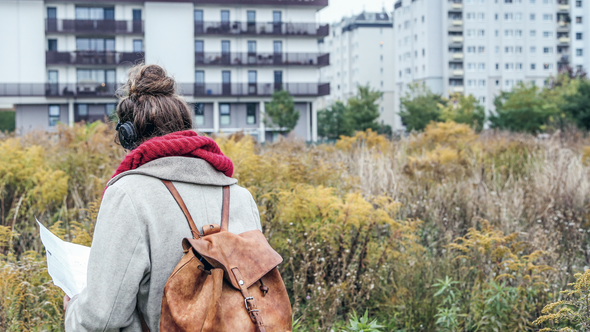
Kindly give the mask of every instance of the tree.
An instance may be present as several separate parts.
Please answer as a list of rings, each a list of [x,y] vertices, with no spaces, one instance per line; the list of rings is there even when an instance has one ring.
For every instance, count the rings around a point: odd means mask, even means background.
[[[581,129],[590,130],[590,82],[584,79],[579,82],[576,93],[568,96],[567,98],[563,98],[563,102],[561,107],[566,117],[573,121]]]
[[[358,131],[364,131],[368,129],[375,131],[379,130],[379,125],[376,120],[380,117],[379,107],[376,101],[382,97],[382,92],[371,89],[368,84],[365,86],[358,86],[358,95],[350,98],[348,100],[349,115],[353,120],[355,124],[354,129]]]
[[[466,96],[459,93],[455,93],[450,96],[448,100],[446,100],[446,105],[439,105],[440,113],[440,119],[446,121],[453,121],[457,123],[462,123],[470,125],[475,131],[482,131],[485,118],[485,111],[484,107],[480,105],[477,99],[472,95]]]
[[[337,139],[341,136],[353,136],[355,129],[355,124],[353,119],[349,115],[349,111],[346,105],[340,101],[337,101],[326,109],[319,110],[317,115],[318,131],[319,136],[331,139]]]
[[[542,96],[539,90],[535,85],[520,83],[511,91],[507,92],[503,91],[495,98],[494,103],[496,110],[496,114],[491,114],[489,118],[492,128],[523,132],[536,133],[546,130],[547,124],[559,115],[559,110],[555,103]]]
[[[421,131],[432,121],[440,121],[440,110],[439,105],[444,105],[444,100],[440,94],[435,94],[423,83],[409,84],[409,92],[406,92],[405,96],[401,98],[401,108],[400,115],[402,119],[402,122],[406,127],[408,131]]]
[[[285,130],[288,132],[292,131],[296,126],[300,116],[300,112],[295,109],[294,101],[287,90],[283,90],[273,92],[272,101],[265,104],[265,112],[268,119],[264,119],[266,125],[271,126],[278,126],[281,130]]]

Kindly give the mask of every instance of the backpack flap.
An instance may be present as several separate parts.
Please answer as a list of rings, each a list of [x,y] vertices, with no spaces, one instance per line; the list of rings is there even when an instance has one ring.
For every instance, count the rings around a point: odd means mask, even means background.
[[[283,261],[282,257],[270,246],[265,237],[259,230],[253,230],[239,234],[235,234],[225,231],[195,239],[185,238],[183,241],[183,246],[186,250],[192,248],[197,256],[202,256],[211,266],[224,270],[224,278],[232,284],[235,289],[240,290],[240,286],[233,273],[230,273],[232,268],[238,268],[242,275],[246,289],[256,282],[277,266]]]

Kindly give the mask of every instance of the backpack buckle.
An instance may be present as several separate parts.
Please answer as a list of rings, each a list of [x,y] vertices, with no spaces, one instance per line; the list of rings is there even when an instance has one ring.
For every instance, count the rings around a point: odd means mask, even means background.
[[[246,297],[244,300],[245,306],[248,312],[250,312],[251,311],[248,305],[248,301],[247,303],[248,300],[252,300],[253,302],[254,298],[250,296],[251,297]]]

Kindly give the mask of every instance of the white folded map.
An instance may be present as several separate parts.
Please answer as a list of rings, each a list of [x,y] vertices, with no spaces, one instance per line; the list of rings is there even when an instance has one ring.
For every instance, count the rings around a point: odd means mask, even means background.
[[[80,245],[67,242],[62,240],[51,232],[37,220],[39,227],[41,240],[46,250],[48,273],[52,277],[54,284],[62,289],[70,298],[79,293],[86,287],[87,277],[87,269],[90,251],[90,247]]]

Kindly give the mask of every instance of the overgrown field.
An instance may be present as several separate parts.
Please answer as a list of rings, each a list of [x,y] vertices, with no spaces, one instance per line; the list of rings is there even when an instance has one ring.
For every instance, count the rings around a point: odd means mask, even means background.
[[[370,132],[339,140],[335,145],[311,145],[287,140],[261,147],[240,134],[227,138],[216,138],[223,151],[234,161],[238,183],[250,190],[259,206],[265,235],[285,260],[280,267],[300,326],[295,331],[342,331],[352,311],[377,319],[383,331],[527,331],[568,327],[587,330],[590,274],[580,274],[574,287],[575,274],[590,267],[590,141],[580,136],[557,134],[544,139],[500,132],[474,133],[468,126],[449,123],[431,124],[423,133],[392,141]],[[90,245],[101,192],[125,153],[113,143],[113,130],[102,123],[61,129],[56,133],[35,133],[22,138],[0,137],[0,331],[62,331],[61,291],[48,278],[34,217],[52,226],[52,230],[70,241]],[[562,300],[546,309],[545,316],[535,324],[547,304]]]

